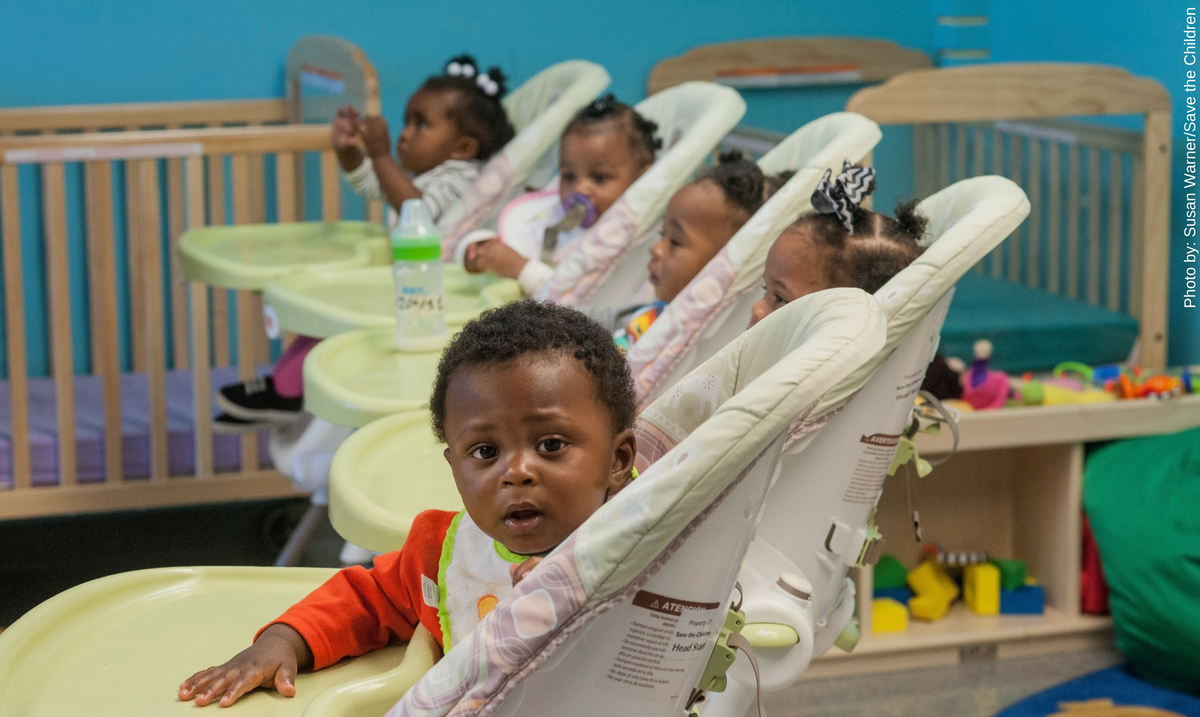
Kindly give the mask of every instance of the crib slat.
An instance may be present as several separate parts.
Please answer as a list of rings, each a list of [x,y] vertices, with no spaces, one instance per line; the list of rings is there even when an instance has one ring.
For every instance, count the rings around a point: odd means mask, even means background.
[[[1122,194],[1123,154],[1114,150],[1109,152],[1110,167],[1109,180],[1109,245],[1107,262],[1108,274],[1108,284],[1106,292],[1106,306],[1113,311],[1119,311],[1121,307],[1121,268],[1123,264],[1121,252],[1122,229],[1123,229],[1121,200]]]
[[[985,153],[986,145],[984,128],[979,125],[972,125],[974,164],[971,176],[980,176],[986,174],[985,165]]]
[[[913,138],[913,181],[916,194],[921,197],[928,196],[931,192],[930,164],[933,160],[932,151],[933,144],[931,139],[932,127],[926,124],[912,126]]]
[[[1008,275],[1009,280],[1016,283],[1021,283],[1022,233],[1023,222],[1013,232],[1008,238],[1009,250]],[[1023,174],[1022,170],[1024,138],[1013,133],[1010,137],[1010,169],[1009,178],[1017,184],[1023,187]]]
[[[967,160],[968,156],[967,143],[967,128],[965,124],[961,123],[955,124],[956,136],[956,172],[955,181],[961,180],[967,177]]]
[[[1089,149],[1088,174],[1088,219],[1087,300],[1089,304],[1100,305],[1100,235],[1101,173],[1101,154],[1098,147],[1092,145]]]
[[[236,364],[239,378],[244,381],[253,378],[255,374],[254,355],[254,343],[257,338],[254,334],[255,323],[250,292],[240,290],[236,292],[237,354]],[[238,225],[251,223],[252,213],[248,188],[250,165],[247,155],[234,155],[231,160],[231,188],[233,200],[233,224]],[[257,435],[247,435],[242,437],[241,446],[242,450],[241,467],[243,471],[253,470],[257,469]]]
[[[230,335],[230,328],[228,310],[228,291],[214,287],[211,291],[212,299],[212,325],[215,365],[219,367],[231,366]],[[224,155],[208,156],[209,225],[224,225],[226,221]]]
[[[1041,288],[1041,206],[1042,202],[1041,191],[1042,168],[1041,151],[1041,140],[1031,137],[1029,147],[1029,162],[1028,197],[1031,204],[1031,210],[1026,223],[1028,244],[1026,275],[1025,284],[1035,288]]]
[[[127,160],[124,164],[125,173],[127,259],[129,283],[131,355],[132,367],[135,372],[144,372],[145,341],[143,319],[145,313],[143,266],[139,253],[141,245],[141,214],[138,171],[139,167],[138,163]]]
[[[47,280],[50,314],[52,366],[56,397],[59,472],[61,485],[74,485],[77,481],[73,354],[71,328],[70,282],[67,241],[67,226],[64,167],[60,162],[42,165],[44,229],[46,252]]]
[[[0,165],[0,229],[3,233],[2,242],[7,350],[10,390],[12,472],[14,490],[31,489],[32,483],[29,437],[29,408],[26,348],[25,314],[22,267],[20,205],[18,179],[18,167],[14,165]]]
[[[265,160],[262,153],[248,155],[249,175],[250,223],[259,224],[266,222],[265,169]],[[262,292],[254,292],[250,294],[255,323],[259,330],[255,331],[254,346],[255,353],[254,361],[257,366],[269,363],[270,347],[262,321]]]
[[[1005,176],[1004,165],[1004,134],[993,126],[992,133],[993,140],[992,147],[992,166],[991,173],[998,176]],[[998,279],[1003,277],[1003,264],[1002,257],[1005,247],[1003,243],[989,254],[991,263],[990,270],[991,276]]]
[[[1143,259],[1141,265],[1145,273],[1142,286],[1143,295],[1139,317],[1140,357],[1143,366],[1150,369],[1159,369],[1165,366],[1167,358],[1167,273],[1162,269],[1168,265],[1170,226],[1169,202],[1172,130],[1170,110],[1163,109],[1149,112],[1145,114],[1142,152],[1146,182],[1141,219],[1143,226]]]
[[[183,158],[171,158],[166,160],[167,166],[169,274],[172,327],[172,364],[175,369],[185,369],[189,368],[186,299],[187,289],[183,278],[178,246],[178,241],[184,230],[183,165]]]
[[[383,204],[378,201],[367,201],[365,215],[368,221],[377,224],[383,224]]]
[[[943,123],[936,125],[937,149],[937,190],[947,187],[950,183],[950,168],[951,160],[949,144],[949,135],[950,137],[949,125]]]
[[[296,181],[295,164],[295,156],[290,153],[278,153],[276,157],[277,221],[281,223],[293,222],[297,220],[297,211],[294,185]]]
[[[111,483],[121,481],[123,474],[123,454],[121,410],[119,325],[117,304],[116,261],[114,250],[112,164],[108,162],[91,162],[86,165],[85,174],[89,279],[91,286],[90,297],[93,346],[93,372],[101,377],[104,401],[105,480]]]
[[[141,250],[145,288],[145,360],[149,391],[150,441],[150,480],[164,480],[169,474],[167,431],[167,406],[165,364],[165,343],[162,272],[161,219],[158,161],[153,159],[139,161],[140,188],[142,212]]]
[[[325,150],[320,153],[321,164],[322,221],[335,221],[340,218],[340,178],[337,159],[335,153],[331,150]]]
[[[194,411],[195,471],[198,478],[210,477],[213,473],[213,456],[211,422],[211,374],[208,286],[195,282],[189,282],[190,293]],[[204,166],[202,157],[189,157],[186,161],[187,197],[187,224],[189,229],[203,226],[205,222],[205,203]]]
[[[1133,192],[1131,212],[1130,286],[1129,313],[1140,320],[1142,309],[1143,262],[1143,221],[1145,200],[1144,185],[1144,159],[1136,154],[1133,158]]]
[[[1068,146],[1067,216],[1067,232],[1066,236],[1067,246],[1067,295],[1072,298],[1079,298],[1079,216],[1080,194],[1080,166],[1079,147],[1076,143]]]
[[[1049,145],[1049,185],[1048,194],[1049,214],[1047,224],[1048,250],[1047,267],[1048,274],[1047,289],[1051,294],[1058,294],[1060,290],[1061,267],[1059,261],[1061,238],[1061,155],[1059,142],[1051,141]]]

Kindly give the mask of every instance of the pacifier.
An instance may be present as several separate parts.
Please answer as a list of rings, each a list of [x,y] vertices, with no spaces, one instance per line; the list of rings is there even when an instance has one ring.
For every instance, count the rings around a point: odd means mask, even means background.
[[[595,224],[598,219],[598,214],[594,205],[584,194],[573,192],[567,196],[563,202],[564,211],[569,218],[576,213],[580,219],[573,225],[588,228]],[[564,220],[560,225],[566,223]]]

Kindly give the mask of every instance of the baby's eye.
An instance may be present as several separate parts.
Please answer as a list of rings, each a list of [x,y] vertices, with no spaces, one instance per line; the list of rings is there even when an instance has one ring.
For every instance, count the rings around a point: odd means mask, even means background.
[[[490,460],[494,458],[498,455],[498,451],[495,446],[488,445],[476,446],[471,452],[470,456],[478,460]]]
[[[563,173],[561,176],[560,181],[564,183],[572,183],[576,181],[576,175],[573,173]]]
[[[788,300],[781,295],[776,292],[773,296],[776,306],[782,306],[787,304]]]
[[[565,443],[563,440],[555,438],[551,438],[541,441],[538,445],[538,449],[539,451],[552,453],[561,450],[565,447]]]
[[[603,174],[596,174],[592,176],[592,181],[597,184],[603,184],[608,180],[608,176]]]

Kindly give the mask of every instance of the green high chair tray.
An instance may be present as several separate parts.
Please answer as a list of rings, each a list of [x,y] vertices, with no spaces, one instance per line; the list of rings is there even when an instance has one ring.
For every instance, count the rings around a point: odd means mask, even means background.
[[[432,434],[428,410],[393,415],[376,421],[352,434],[338,449],[330,467],[330,520],[340,535],[356,545],[380,552],[396,550],[403,546],[414,518],[419,513],[427,509],[462,510],[463,505],[448,464],[443,455],[444,446],[437,443]]]
[[[408,411],[420,411],[427,408],[442,349],[424,352],[402,352],[394,347],[394,329],[367,329],[343,333],[320,342],[305,358],[303,370],[304,382],[305,410],[330,423],[357,428],[383,417]]]
[[[380,225],[366,222],[340,221],[202,227],[185,232],[180,238],[180,254],[183,273],[187,278],[221,288],[260,290],[273,279],[299,270],[332,270],[384,264],[389,261],[389,243],[386,230]]]
[[[26,614],[0,636],[0,714],[27,717],[82,715],[134,717],[144,715],[197,714],[195,704],[177,700],[176,687],[191,674],[226,660],[249,645],[256,631],[330,577],[334,570],[309,568],[193,567],[144,570],[100,578],[59,594]],[[287,699],[272,691],[255,690],[226,710],[212,704],[205,708],[214,714],[325,717],[354,714],[382,714],[433,664],[436,645],[424,632],[410,646],[396,645],[313,672],[302,671],[296,679],[297,695]]]
[[[394,291],[392,272],[390,266],[374,266],[365,268],[317,272],[312,271],[296,272],[278,277],[265,286],[264,293],[265,301],[274,310],[280,330],[321,338],[326,338],[357,329],[386,329],[395,326]],[[443,267],[444,306],[447,324],[450,328],[460,327],[481,312],[487,305],[480,293],[498,280],[493,275],[470,275],[457,265],[448,264]]]

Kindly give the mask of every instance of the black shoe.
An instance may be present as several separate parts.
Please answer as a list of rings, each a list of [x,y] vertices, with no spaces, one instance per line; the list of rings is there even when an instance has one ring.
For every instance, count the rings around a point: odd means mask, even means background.
[[[298,417],[303,406],[303,396],[290,398],[281,396],[276,392],[272,377],[267,376],[249,380],[243,383],[225,386],[216,394],[215,403],[229,415],[246,421],[280,423],[289,423]]]
[[[277,424],[263,422],[243,420],[228,414],[221,414],[212,420],[212,429],[215,434],[230,435],[239,435],[255,433],[274,428]]]

